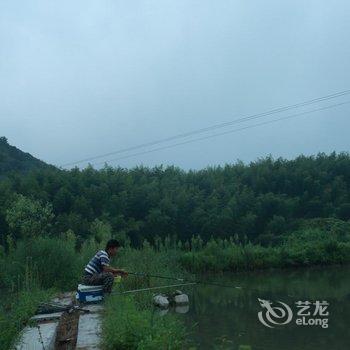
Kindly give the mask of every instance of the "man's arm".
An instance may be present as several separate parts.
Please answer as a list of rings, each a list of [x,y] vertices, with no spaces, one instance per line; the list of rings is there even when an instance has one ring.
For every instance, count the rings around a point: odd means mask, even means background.
[[[107,265],[103,265],[103,272],[110,272],[114,274],[112,275],[118,276],[116,275],[127,276],[128,274],[128,273],[122,269],[113,268],[113,267]]]
[[[119,275],[124,276],[128,275],[127,274],[124,270],[111,267],[110,264],[110,259],[107,253],[103,251],[102,251],[100,255],[100,261],[102,266],[103,272],[107,272],[111,273],[115,276]]]

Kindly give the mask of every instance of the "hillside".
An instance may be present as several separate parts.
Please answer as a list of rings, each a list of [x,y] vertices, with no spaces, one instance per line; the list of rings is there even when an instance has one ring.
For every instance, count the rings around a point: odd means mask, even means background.
[[[183,242],[190,240],[193,235],[198,235],[206,242],[212,237],[227,238],[264,244],[278,244],[285,233],[293,232],[301,225],[309,225],[311,220],[319,220],[311,225],[322,223],[328,233],[329,219],[343,232],[350,219],[350,155],[346,153],[319,154],[315,156],[300,156],[292,160],[266,158],[247,164],[241,162],[194,171],[185,171],[175,167],[137,167],[130,169],[108,167],[98,170],[88,167],[84,169],[61,170],[48,166],[11,146],[1,144],[8,154],[17,153],[13,166],[9,161],[7,170],[29,169],[39,165],[39,171],[31,171],[8,181],[6,186],[0,187],[0,232],[4,237],[11,232],[7,214],[8,210],[21,214],[25,207],[43,211],[44,217],[54,218],[47,229],[46,224],[34,229],[56,235],[73,231],[81,243],[97,232],[103,231],[102,237],[112,232],[124,240],[130,239],[134,245],[142,244],[143,238],[153,242],[157,237],[175,236]],[[19,228],[11,231],[17,237],[21,237],[23,233]],[[25,232],[30,229],[25,219]],[[14,193],[23,196],[16,199]],[[13,223],[17,227],[17,218]]]
[[[0,137],[0,176],[3,176],[13,171],[23,173],[27,172],[33,169],[44,168],[50,167],[49,165],[42,161],[34,157],[30,154],[22,151],[15,147],[10,145],[5,137]]]

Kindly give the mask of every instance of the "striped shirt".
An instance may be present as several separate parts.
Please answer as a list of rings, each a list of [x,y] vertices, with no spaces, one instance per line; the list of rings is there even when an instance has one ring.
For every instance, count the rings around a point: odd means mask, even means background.
[[[86,266],[85,268],[85,272],[91,275],[94,274],[98,274],[103,272],[103,266],[109,266],[110,262],[110,259],[106,251],[102,250],[99,250],[95,255],[89,262]]]

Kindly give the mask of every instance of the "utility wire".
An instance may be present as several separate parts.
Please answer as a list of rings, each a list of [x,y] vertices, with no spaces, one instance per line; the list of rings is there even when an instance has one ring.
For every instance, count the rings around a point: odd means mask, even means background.
[[[73,162],[62,164],[61,167],[71,166],[87,162],[117,154],[155,145],[198,134],[221,128],[248,121],[256,119],[294,109],[325,101],[344,96],[350,94],[350,90],[345,90],[340,92],[339,92],[302,102],[295,104],[277,108],[262,113],[254,114],[249,116],[218,124],[213,125],[208,127],[195,130],[179,134],[169,137],[145,143],[117,150],[112,152],[106,153],[83,159]]]
[[[166,146],[160,147],[153,149],[141,152],[135,153],[103,162],[93,163],[93,165],[97,165],[108,164],[108,162],[114,162],[120,160],[126,159],[128,158],[146,154],[179,146],[191,143],[208,139],[215,137],[237,132],[257,127],[270,124],[281,121],[294,118],[324,110],[335,108],[340,106],[345,105],[350,103],[350,101],[341,103],[335,104],[320,108],[299,113],[263,122],[236,129],[230,130],[223,132],[194,139]]]

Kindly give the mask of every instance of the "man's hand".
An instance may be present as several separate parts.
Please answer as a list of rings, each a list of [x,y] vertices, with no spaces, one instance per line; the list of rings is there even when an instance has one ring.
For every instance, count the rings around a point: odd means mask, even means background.
[[[120,275],[126,277],[128,274],[128,272],[122,269],[115,269],[115,273],[116,275]]]

